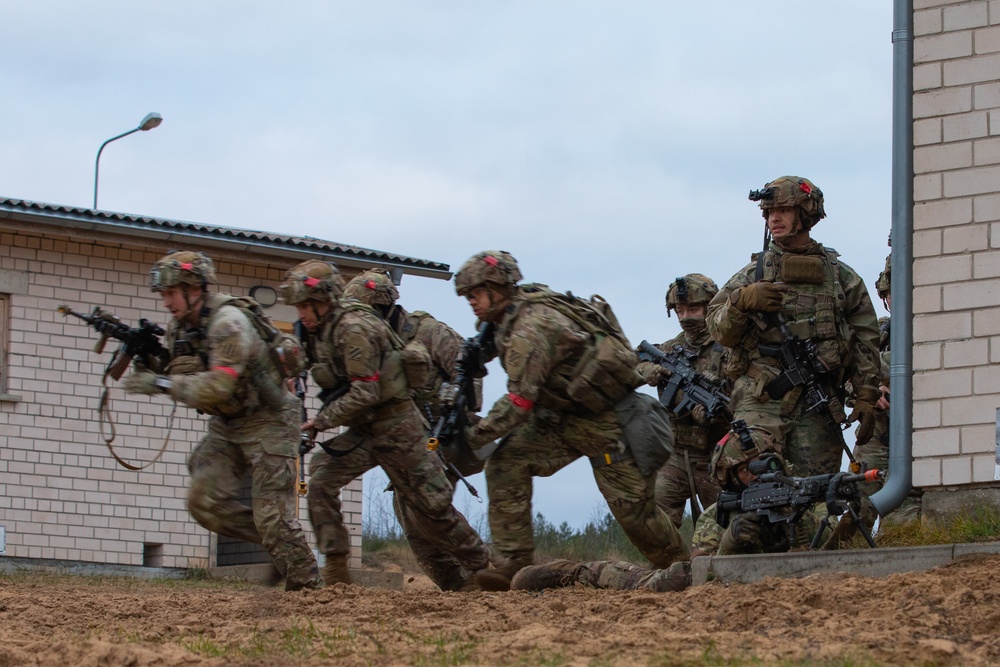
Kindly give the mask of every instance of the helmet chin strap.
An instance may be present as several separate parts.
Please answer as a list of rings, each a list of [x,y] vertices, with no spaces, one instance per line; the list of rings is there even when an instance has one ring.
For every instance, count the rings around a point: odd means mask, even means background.
[[[194,316],[198,313],[205,303],[207,299],[207,295],[203,286],[201,295],[195,302],[197,309],[192,305],[190,297],[189,286],[186,284],[182,284],[181,287],[186,309],[184,319],[188,320],[195,319]],[[196,321],[191,323],[195,325]]]

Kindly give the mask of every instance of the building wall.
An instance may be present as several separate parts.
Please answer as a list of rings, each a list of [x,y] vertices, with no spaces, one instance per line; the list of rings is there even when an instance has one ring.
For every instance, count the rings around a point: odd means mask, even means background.
[[[958,485],[984,485],[994,481],[996,441],[996,410],[1000,403],[1000,373],[995,365],[1000,359],[1000,0],[914,0],[914,196],[914,398],[913,485],[935,490]]]
[[[82,313],[99,304],[134,325],[141,316],[165,325],[168,317],[146,285],[148,268],[168,247],[137,248],[108,238],[91,239],[43,233],[5,223],[0,233],[0,293],[8,302],[6,386],[0,387],[0,524],[6,532],[6,556],[143,565],[144,545],[164,545],[146,550],[157,555],[157,564],[168,567],[201,567],[213,565],[210,534],[190,517],[185,504],[188,485],[186,457],[204,433],[207,418],[178,405],[164,457],[144,471],[134,472],[117,465],[104,443],[97,413],[102,373],[115,347],[112,340],[102,356],[92,351],[98,335],[80,319],[63,317],[55,309],[63,303]],[[113,445],[120,456],[136,465],[153,459],[168,431],[172,404],[165,396],[128,398],[119,387],[111,388],[111,409],[116,435]],[[221,291],[245,295],[253,285],[264,284],[277,288],[285,268],[245,254],[226,256],[216,248],[201,248],[215,260]],[[360,478],[344,490],[344,512],[353,540],[352,565],[360,568],[362,493]],[[268,311],[275,321],[293,321],[295,309],[278,304]],[[304,499],[299,502],[299,517],[314,545]],[[319,407],[311,397],[308,408]]]

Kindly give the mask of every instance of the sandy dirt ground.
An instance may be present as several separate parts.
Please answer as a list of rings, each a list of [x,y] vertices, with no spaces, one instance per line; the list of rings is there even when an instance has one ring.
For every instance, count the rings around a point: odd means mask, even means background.
[[[138,667],[176,665],[563,665],[600,667],[614,665],[985,665],[1000,664],[1000,556],[974,556],[928,572],[870,579],[854,575],[824,575],[798,580],[768,579],[754,585],[709,584],[678,593],[621,592],[571,588],[531,593],[441,593],[420,577],[410,577],[404,592],[339,585],[325,590],[288,593],[244,582],[149,581],[40,574],[0,575],[0,667],[31,665],[97,665]]]

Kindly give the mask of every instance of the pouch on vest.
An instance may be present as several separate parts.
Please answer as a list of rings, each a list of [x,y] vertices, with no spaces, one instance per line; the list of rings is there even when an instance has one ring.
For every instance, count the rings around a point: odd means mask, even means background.
[[[622,437],[638,468],[643,476],[653,475],[668,461],[674,450],[674,439],[670,421],[670,411],[655,398],[647,394],[633,391],[613,407],[623,430]]]
[[[430,383],[435,373],[431,356],[426,346],[416,340],[412,340],[403,346],[400,355],[407,382],[410,388],[414,390],[425,387]]]
[[[598,336],[597,341],[583,358],[574,370],[574,378],[567,386],[567,395],[573,400],[581,404],[591,412],[599,413],[611,408],[636,387],[642,384],[642,378],[635,369],[638,359],[632,350],[623,346],[616,338],[609,336]]]

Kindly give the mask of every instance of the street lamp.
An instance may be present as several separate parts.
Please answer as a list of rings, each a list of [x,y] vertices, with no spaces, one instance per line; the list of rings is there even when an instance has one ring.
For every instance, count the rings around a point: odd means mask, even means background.
[[[141,130],[142,131],[147,131],[159,126],[162,122],[162,117],[159,113],[151,112],[144,117],[138,127],[109,139],[102,143],[97,154],[95,165],[94,190],[94,196],[93,209],[97,210],[98,192],[99,163],[102,152],[107,144]]]

